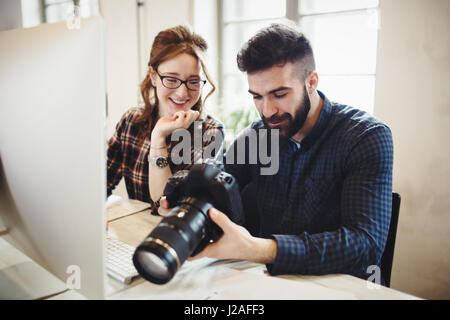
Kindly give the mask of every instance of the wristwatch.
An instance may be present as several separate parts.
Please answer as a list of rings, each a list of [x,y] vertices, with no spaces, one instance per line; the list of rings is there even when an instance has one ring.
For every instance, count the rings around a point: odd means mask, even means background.
[[[152,165],[154,165],[160,168],[163,168],[169,165],[168,157],[162,156],[156,156],[154,157],[150,157],[149,159],[149,163]]]

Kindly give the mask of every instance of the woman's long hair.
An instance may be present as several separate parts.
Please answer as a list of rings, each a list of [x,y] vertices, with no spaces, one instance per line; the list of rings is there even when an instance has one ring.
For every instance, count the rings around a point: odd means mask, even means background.
[[[154,40],[151,50],[148,66],[156,70],[161,63],[173,58],[182,53],[189,54],[198,60],[206,77],[212,88],[206,96],[205,100],[215,91],[215,87],[207,71],[204,58],[207,48],[207,43],[202,37],[192,32],[189,28],[180,25],[175,27],[164,30],[158,33]],[[145,105],[143,114],[137,118],[136,123],[142,124],[142,128],[143,138],[152,132],[158,117],[159,105],[156,93],[156,89],[152,84],[150,73],[150,68],[148,68],[146,76],[140,86],[141,94]],[[202,116],[202,110],[203,102],[201,96],[197,103],[190,109],[197,110]]]

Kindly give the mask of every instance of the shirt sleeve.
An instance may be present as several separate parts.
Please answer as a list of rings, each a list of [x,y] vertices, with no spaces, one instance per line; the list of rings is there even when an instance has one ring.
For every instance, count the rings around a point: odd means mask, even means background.
[[[202,163],[209,159],[222,163],[223,159],[223,154],[222,150],[224,142],[224,127],[220,122],[208,116],[204,121],[196,123],[197,121],[193,124],[199,126],[194,129],[194,135],[193,139],[199,139],[200,143],[198,145],[194,142],[191,152],[193,161],[182,166],[182,170],[190,170],[193,164],[197,164]],[[201,132],[201,136],[196,137],[196,132]]]
[[[249,149],[248,142],[245,138],[252,129],[251,127],[247,127],[242,131],[240,133],[229,147],[226,152],[224,159],[224,163],[225,171],[233,176],[237,180],[239,188],[242,193],[245,188],[251,181],[251,166],[247,160],[240,157],[249,153]],[[241,150],[241,146],[244,146],[244,150],[245,151]]]
[[[128,118],[128,112],[123,115],[121,119],[116,126],[116,129],[112,137],[108,140],[107,155],[107,196],[109,197],[114,189],[120,181],[122,177],[122,167],[123,159],[122,142],[121,138],[122,134],[125,130],[127,124]]]
[[[266,266],[271,275],[283,274],[315,274],[346,273],[358,276],[366,275],[368,265],[378,265],[384,250],[390,223],[392,200],[392,185],[393,145],[391,132],[388,127],[380,125],[369,130],[363,136],[350,151],[345,162],[345,175],[342,186],[340,207],[341,213],[341,227],[337,229],[314,234],[304,232],[297,235],[271,235],[277,241],[277,255],[274,263]]]
[[[203,160],[210,159],[223,163],[223,155],[224,137],[225,139],[224,130],[224,125],[214,120],[215,124],[211,126],[207,126],[203,134],[203,144],[202,149],[203,155],[202,153]]]

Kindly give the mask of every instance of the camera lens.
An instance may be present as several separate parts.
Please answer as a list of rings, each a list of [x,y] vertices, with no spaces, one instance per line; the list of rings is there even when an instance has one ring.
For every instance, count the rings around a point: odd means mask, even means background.
[[[168,267],[164,261],[158,256],[153,253],[146,251],[141,250],[137,254],[137,259],[139,264],[144,268],[146,273],[152,273],[154,277],[162,280],[169,277]]]
[[[141,276],[150,281],[157,284],[163,284],[169,282],[184,262],[194,251],[205,236],[205,228],[207,221],[207,214],[212,205],[205,201],[203,201],[193,198],[187,197],[179,201],[179,205],[171,210],[168,216],[164,217],[148,236],[137,248],[134,254],[133,259],[134,265]]]

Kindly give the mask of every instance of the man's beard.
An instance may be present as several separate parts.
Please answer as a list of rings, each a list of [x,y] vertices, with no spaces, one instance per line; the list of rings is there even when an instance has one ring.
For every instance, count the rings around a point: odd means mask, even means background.
[[[280,129],[279,133],[280,139],[286,140],[296,134],[303,126],[307,118],[311,106],[309,96],[307,95],[306,86],[304,86],[304,91],[303,98],[296,110],[294,117],[293,119],[290,113],[285,113],[281,115],[276,115],[276,114],[269,118],[269,119],[261,115],[263,123],[267,129]],[[269,126],[269,123],[275,123],[283,121],[283,120],[287,119],[287,123],[282,125],[273,127]]]

